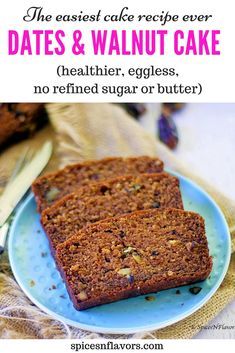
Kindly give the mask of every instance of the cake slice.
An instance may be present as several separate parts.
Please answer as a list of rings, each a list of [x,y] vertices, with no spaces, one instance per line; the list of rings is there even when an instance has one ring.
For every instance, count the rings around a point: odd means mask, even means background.
[[[209,253],[203,217],[195,213],[176,209],[155,210],[141,211],[101,221],[82,229],[75,235],[57,247],[56,258],[58,266],[65,281],[68,291],[76,309],[81,310],[98,305],[108,303],[122,299],[158,291],[188,284],[206,279],[212,270],[212,260]]]
[[[123,158],[119,157],[107,158],[101,160],[89,161],[82,163],[68,166],[63,169],[56,172],[48,174],[37,179],[32,186],[39,212],[46,208],[62,197],[72,192],[78,187],[86,185],[90,182],[110,178],[117,176],[130,174],[131,175],[137,175],[141,173],[155,173],[163,171],[163,162],[157,158],[153,158],[146,156],[142,156],[140,157]]]
[[[137,176],[129,176],[121,177],[91,184],[79,189],[75,192],[66,196],[42,212],[42,216],[41,221],[47,235],[53,253],[57,245],[67,239],[83,227],[91,223],[118,215],[125,214],[139,210],[155,208],[183,208],[178,178],[165,173],[158,173],[156,174],[141,174]]]

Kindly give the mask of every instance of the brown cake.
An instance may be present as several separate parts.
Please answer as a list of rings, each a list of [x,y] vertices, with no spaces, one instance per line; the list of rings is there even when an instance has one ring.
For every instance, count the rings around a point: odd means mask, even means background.
[[[209,253],[203,218],[196,213],[175,209],[155,210],[140,211],[98,222],[79,231],[76,235],[57,247],[56,257],[58,266],[65,281],[69,293],[74,305],[79,311],[90,307],[144,294],[184,285],[203,280],[211,273],[212,263]]]
[[[179,179],[165,172],[160,173],[153,173],[149,174],[145,173],[137,175],[128,175],[120,176],[95,182],[91,182],[88,184],[75,190],[74,192],[64,197],[55,203],[53,204],[58,204],[62,199],[65,200],[70,198],[75,193],[77,198],[80,198],[94,196],[115,195],[119,193],[119,195],[128,193],[130,195],[134,194],[135,195],[143,191],[147,192],[151,203],[153,195],[156,197],[158,196],[164,199],[163,203],[164,202],[167,207],[183,208],[181,197],[179,190]],[[169,206],[168,202],[172,202],[172,193],[175,192],[175,200],[178,205],[173,206]],[[159,198],[159,202],[161,201]]]
[[[0,148],[12,142],[15,142],[20,139],[27,137],[31,134],[38,128],[44,124],[47,118],[46,110],[43,103],[0,103]]]
[[[155,208],[183,208],[178,178],[165,173],[158,173],[156,174],[141,174],[137,176],[131,176],[119,177],[105,181],[91,184],[79,189],[75,192],[66,196],[42,212],[42,217],[41,221],[49,240],[51,247],[53,253],[56,248],[56,246],[70,237],[84,226],[106,218],[128,213],[139,210]]]
[[[46,208],[62,197],[72,192],[79,187],[86,185],[92,181],[96,181],[123,175],[137,175],[141,173],[155,173],[163,171],[163,163],[160,159],[143,156],[140,157],[124,158],[119,157],[107,158],[101,160],[89,161],[82,163],[68,166],[57,172],[49,174],[39,178],[34,182],[32,187],[38,207],[39,212]]]

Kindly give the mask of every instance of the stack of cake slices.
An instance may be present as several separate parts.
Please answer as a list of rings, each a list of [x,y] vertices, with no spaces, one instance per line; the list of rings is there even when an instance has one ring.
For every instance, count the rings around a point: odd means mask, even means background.
[[[66,284],[68,292],[76,309],[81,310],[94,306],[191,283],[206,279],[210,274],[212,267],[212,261],[209,253],[203,218],[196,213],[184,211],[178,179],[163,171],[163,162],[156,158],[143,156],[128,158],[116,157],[70,165],[57,172],[46,175],[37,179],[32,187],[41,217],[41,222],[47,236],[51,250],[59,270]]]

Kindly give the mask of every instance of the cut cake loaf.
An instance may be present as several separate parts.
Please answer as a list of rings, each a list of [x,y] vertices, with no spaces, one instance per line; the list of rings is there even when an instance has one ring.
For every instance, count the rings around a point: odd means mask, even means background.
[[[196,213],[175,209],[169,209],[140,211],[98,222],[84,228],[65,242],[57,247],[56,258],[58,266],[65,281],[67,289],[76,309],[81,310],[98,305],[108,303],[122,299],[184,285],[203,280],[210,274],[212,267],[212,261],[209,253],[203,218]]]
[[[62,197],[72,192],[78,187],[86,185],[92,181],[102,180],[122,175],[137,175],[141,173],[153,173],[162,172],[163,168],[163,162],[157,158],[153,158],[146,156],[141,156],[139,157],[122,158],[120,157],[106,158],[101,160],[89,161],[86,162],[68,166],[63,169],[56,172],[48,174],[39,178],[33,183],[32,188],[37,204],[39,213],[46,208]]]
[[[22,139],[26,138],[30,136],[39,128],[43,126],[47,119],[47,114],[43,103],[0,103],[0,149],[7,146],[11,143],[14,143]]]
[[[119,177],[101,182],[92,183],[79,189],[75,192],[66,196],[42,212],[41,221],[47,235],[53,253],[57,245],[67,239],[83,227],[91,223],[115,216],[129,213],[139,210],[157,208],[183,208],[178,178],[165,173],[157,173],[155,174],[141,174],[137,176],[129,176]]]

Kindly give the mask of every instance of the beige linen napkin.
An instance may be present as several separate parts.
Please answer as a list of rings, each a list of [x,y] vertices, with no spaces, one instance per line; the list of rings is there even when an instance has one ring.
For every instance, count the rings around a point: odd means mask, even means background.
[[[130,117],[117,105],[103,104],[49,104],[47,108],[50,116],[51,125],[40,132],[33,138],[10,148],[0,155],[0,191],[12,171],[15,162],[26,146],[38,147],[48,138],[54,140],[56,135],[54,155],[48,166],[47,171],[72,163],[86,159],[96,159],[109,156],[148,155],[157,155],[164,161],[166,166],[171,168],[194,180],[210,193],[220,206],[228,222],[234,249],[235,231],[235,204],[201,179],[178,160],[172,152],[146,132],[138,123]],[[110,336],[91,333],[76,329],[56,320],[44,313],[30,302],[18,286],[12,275],[6,253],[0,260],[0,338],[79,338],[110,337]],[[201,326],[205,325],[219,313],[235,296],[235,259],[233,255],[231,263],[227,274],[221,286],[210,300],[197,312],[185,319],[175,324],[154,332],[125,336],[125,338],[133,337],[158,338],[190,338],[198,332]]]

